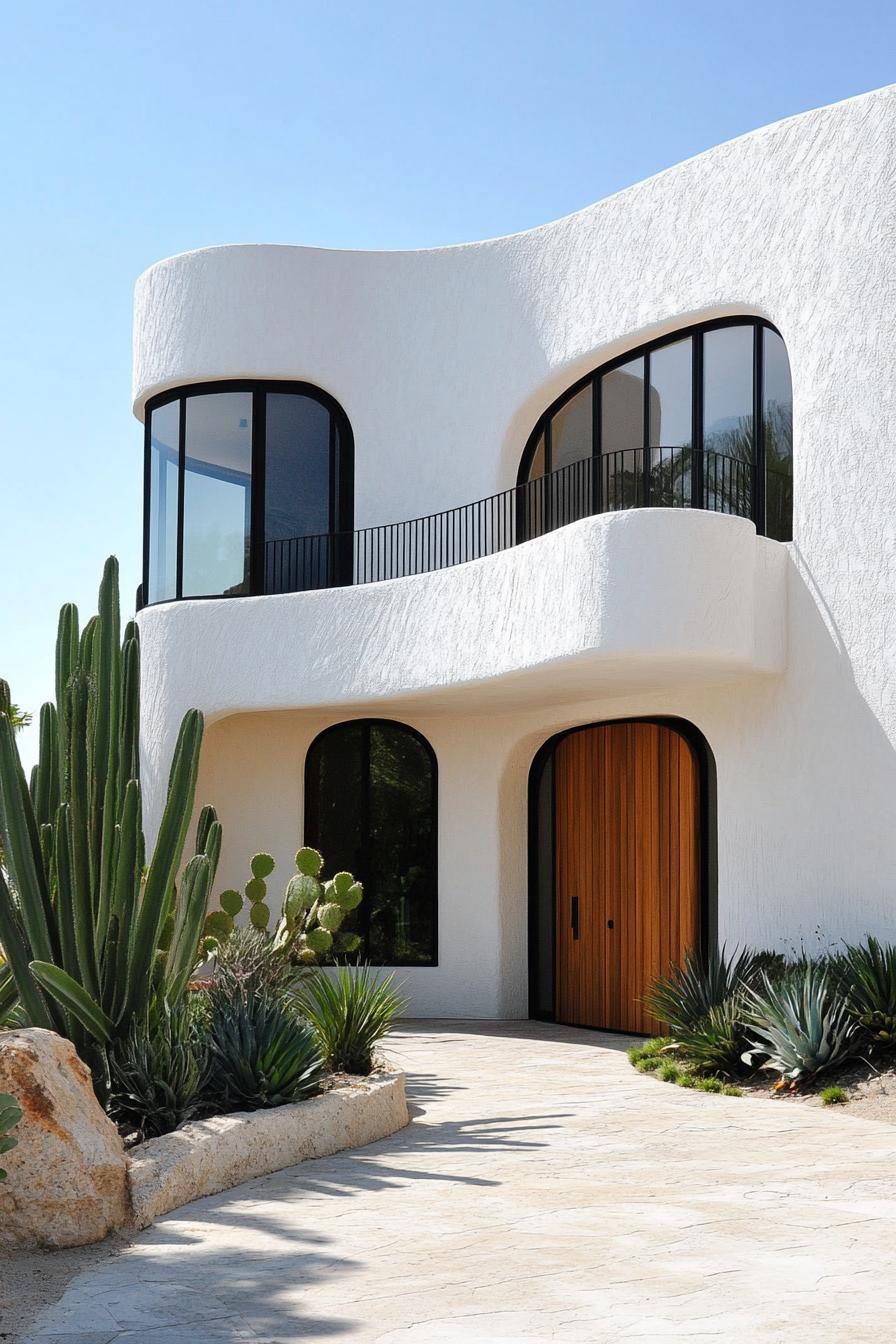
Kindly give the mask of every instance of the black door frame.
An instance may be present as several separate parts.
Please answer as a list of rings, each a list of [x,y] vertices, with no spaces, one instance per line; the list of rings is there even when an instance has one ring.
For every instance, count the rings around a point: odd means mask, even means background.
[[[695,752],[699,774],[700,912],[701,950],[704,954],[717,943],[717,788],[715,763],[712,751],[703,733],[690,721],[674,716],[626,716],[621,718],[592,721],[563,730],[547,739],[535,754],[529,772],[528,795],[528,941],[529,1017],[537,1020],[556,1021],[555,960],[553,943],[556,911],[556,886],[553,850],[554,841],[555,805],[552,774],[554,755],[560,742],[575,733],[619,723],[649,723],[671,729],[685,739]],[[543,984],[540,966],[542,948],[539,930],[542,907],[542,889],[539,879],[539,865],[543,854],[547,859],[550,875],[550,984]],[[549,789],[549,833],[545,837],[541,808],[543,782]],[[544,1006],[549,999],[550,1010]]]

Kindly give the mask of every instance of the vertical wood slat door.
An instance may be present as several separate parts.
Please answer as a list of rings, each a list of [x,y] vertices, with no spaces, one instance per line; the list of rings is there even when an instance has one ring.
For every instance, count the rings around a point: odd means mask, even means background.
[[[555,752],[555,880],[556,922],[555,1011],[558,1022],[656,1034],[663,1027],[639,1002],[651,981],[698,942],[700,898],[699,772],[695,752],[685,738],[668,726],[641,722],[619,722],[577,731],[562,739]],[[574,901],[577,905],[577,937],[574,928]]]

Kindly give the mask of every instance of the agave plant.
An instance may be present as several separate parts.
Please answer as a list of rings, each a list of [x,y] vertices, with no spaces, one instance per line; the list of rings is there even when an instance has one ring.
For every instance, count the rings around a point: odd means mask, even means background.
[[[867,1033],[874,1047],[882,1051],[896,1049],[896,945],[879,943],[874,937],[868,937],[864,944],[856,946],[848,945],[840,961],[839,976],[849,1012]]]
[[[205,1066],[206,1046],[202,1029],[188,999],[180,999],[173,1006],[163,997],[152,1002],[146,1012],[133,1019],[127,1036],[108,1051],[111,1087],[107,1108],[111,1117],[121,1126],[138,1133],[141,1139],[158,1136],[172,1131],[198,1114],[200,1109],[199,1092]]]
[[[713,1005],[695,1025],[681,1025],[674,1041],[686,1057],[688,1064],[700,1072],[710,1073],[735,1074],[742,1071],[742,1056],[748,1044],[744,1022],[745,1006],[742,993],[738,990],[719,1004]]]
[[[287,952],[264,932],[251,926],[237,928],[216,945],[211,983],[217,989],[233,995],[240,990],[244,993],[267,994],[288,1006],[294,1002],[301,982],[312,971],[304,965],[295,966]]]
[[[667,975],[656,980],[642,1000],[649,1012],[660,1021],[668,1023],[673,1036],[678,1039],[689,1030],[695,1029],[713,1008],[718,1008],[743,987],[749,985],[756,977],[756,953],[735,948],[729,955],[724,944],[720,951],[712,950],[707,956],[692,949],[685,953],[682,966],[673,965]]]
[[[290,1011],[274,997],[264,992],[233,992],[225,987],[214,987],[209,992],[211,1019],[208,1041],[207,1069],[201,1096],[206,1109],[217,1113],[272,1107],[296,1101],[317,1092],[324,1072],[324,1060],[314,1028]]]
[[[300,1009],[316,1029],[328,1067],[335,1071],[366,1075],[372,1071],[375,1046],[388,1034],[395,1019],[406,1007],[408,1001],[394,983],[394,974],[382,979],[366,965],[352,969],[341,965],[332,975],[317,972],[301,989],[297,1001]]]
[[[19,1122],[22,1118],[22,1112],[14,1097],[5,1093],[0,1093],[0,1156],[17,1146],[17,1139],[11,1136],[10,1132]],[[7,1175],[6,1171],[0,1167],[0,1181],[5,1180]]]
[[[761,989],[748,989],[744,991],[749,1012],[746,1027],[750,1048],[742,1054],[744,1062],[780,1074],[779,1086],[787,1082],[793,1087],[840,1063],[852,1054],[857,1029],[845,1002],[840,999],[826,971],[812,962],[808,962],[776,983],[764,975]]]

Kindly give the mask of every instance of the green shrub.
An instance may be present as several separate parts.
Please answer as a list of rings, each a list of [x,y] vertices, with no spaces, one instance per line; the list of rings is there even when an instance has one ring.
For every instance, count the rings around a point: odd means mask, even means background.
[[[848,1102],[848,1096],[845,1090],[839,1086],[829,1086],[820,1093],[821,1100],[823,1105],[828,1106],[838,1104],[844,1104]]]
[[[300,1100],[317,1092],[324,1072],[324,1062],[316,1031],[269,993],[214,987],[208,993],[210,1017],[206,1069],[200,1093],[205,1110],[218,1113],[272,1107]]]
[[[872,937],[868,937],[865,943],[857,946],[848,945],[838,963],[837,974],[850,1013],[866,1032],[874,1048],[882,1052],[896,1050],[896,945],[883,945]]]
[[[336,1071],[366,1075],[372,1071],[374,1047],[389,1033],[395,1019],[406,1007],[407,1001],[394,982],[394,974],[382,979],[368,966],[353,968],[341,966],[331,975],[316,973],[301,990],[298,1000],[299,1006],[317,1032],[328,1067]]]
[[[764,976],[762,990],[745,990],[749,1017],[746,1025],[750,1048],[743,1054],[746,1063],[758,1061],[760,1067],[779,1074],[781,1085],[786,1080],[795,1086],[840,1063],[851,1054],[857,1028],[825,971],[813,962],[806,962],[776,983]]]
[[[694,1085],[696,1089],[702,1092],[709,1093],[722,1094],[725,1085],[717,1078],[708,1077],[706,1078],[699,1078],[695,1081]]]
[[[688,1072],[680,1074],[676,1081],[679,1086],[689,1089],[693,1089],[697,1086],[699,1081],[695,1075]]]
[[[17,1140],[9,1133],[19,1122],[22,1118],[22,1112],[14,1097],[5,1093],[0,1093],[0,1156],[10,1151],[17,1146]],[[7,1175],[6,1171],[0,1167],[0,1182],[4,1181]]]
[[[743,1097],[743,1089],[733,1084],[725,1083],[722,1088],[723,1095],[737,1097]]]
[[[656,1075],[661,1081],[674,1083],[678,1081],[681,1073],[679,1067],[671,1061],[667,1060],[662,1063],[656,1071]]]
[[[181,1000],[171,1007],[163,998],[132,1022],[128,1036],[109,1050],[110,1094],[107,1110],[117,1124],[138,1133],[141,1140],[171,1132],[201,1112],[199,1090],[205,1063],[204,1026],[188,1000]]]
[[[657,979],[642,1000],[649,1012],[658,1019],[669,1024],[673,1038],[678,1040],[683,1032],[696,1027],[706,1017],[710,1010],[723,1004],[739,989],[756,980],[755,955],[747,950],[734,950],[729,957],[724,946],[720,951],[713,951],[707,956],[694,951],[686,952],[681,966],[673,965],[666,976]]]

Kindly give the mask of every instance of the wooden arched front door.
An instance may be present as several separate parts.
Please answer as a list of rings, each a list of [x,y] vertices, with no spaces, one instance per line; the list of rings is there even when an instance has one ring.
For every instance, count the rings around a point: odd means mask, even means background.
[[[652,980],[699,943],[700,931],[700,772],[695,750],[683,735],[665,724],[631,721],[595,726],[569,733],[554,749],[555,1017],[558,1022],[656,1035],[663,1027],[639,1002]]]

